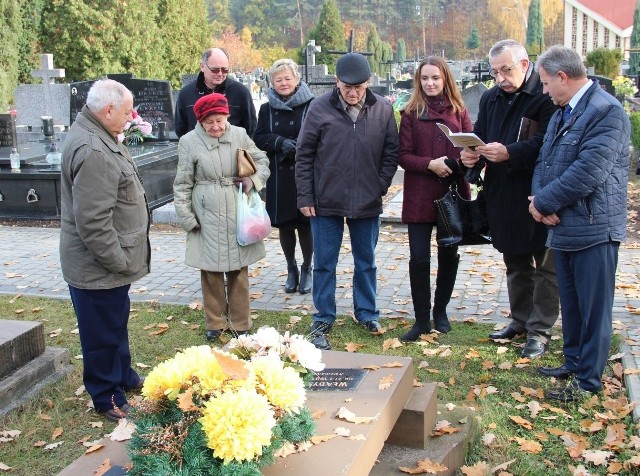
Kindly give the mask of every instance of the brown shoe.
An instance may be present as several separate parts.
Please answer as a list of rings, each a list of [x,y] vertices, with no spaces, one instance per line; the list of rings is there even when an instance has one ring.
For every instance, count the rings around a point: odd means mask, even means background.
[[[116,422],[123,418],[126,418],[132,409],[131,405],[125,404],[120,407],[114,406],[114,407],[104,411],[96,411],[99,415],[111,421]]]

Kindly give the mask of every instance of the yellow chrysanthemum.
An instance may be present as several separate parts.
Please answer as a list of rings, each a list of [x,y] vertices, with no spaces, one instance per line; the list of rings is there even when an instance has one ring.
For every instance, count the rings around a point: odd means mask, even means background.
[[[288,412],[298,413],[299,409],[303,406],[306,399],[306,395],[303,380],[300,378],[299,373],[292,368],[284,365],[281,360],[267,357],[256,359],[251,362],[255,373],[256,387],[259,392],[264,394],[271,404]]]
[[[250,460],[262,454],[262,447],[271,444],[272,430],[276,424],[274,413],[265,396],[257,394],[254,389],[242,388],[236,392],[228,391],[206,403],[203,417],[199,419],[207,438],[207,446],[213,450],[214,456],[224,460],[225,465],[234,460],[241,461]]]
[[[147,398],[158,400],[169,394],[177,395],[178,391],[184,386],[191,383],[194,376],[201,380],[206,380],[206,391],[215,388],[219,388],[225,378],[219,364],[208,345],[190,347],[178,354],[173,358],[159,364],[152,370],[146,378],[142,393]]]

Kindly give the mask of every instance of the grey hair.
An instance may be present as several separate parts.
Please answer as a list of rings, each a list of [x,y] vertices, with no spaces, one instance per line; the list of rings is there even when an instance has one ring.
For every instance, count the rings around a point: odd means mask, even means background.
[[[493,45],[489,52],[489,59],[494,58],[500,56],[506,52],[510,52],[513,61],[518,62],[525,59],[529,60],[528,54],[524,46],[519,42],[515,40],[511,39],[505,39],[499,41]]]
[[[284,58],[275,61],[271,67],[269,71],[269,75],[270,81],[273,85],[273,76],[278,73],[286,69],[290,70],[295,78],[299,81],[301,77],[298,66],[292,59]]]
[[[108,79],[103,79],[95,82],[91,87],[87,95],[86,104],[89,109],[95,113],[100,111],[110,105],[117,107],[121,106],[129,99],[133,99],[132,93],[122,84],[114,80]]]
[[[221,51],[227,58],[229,61],[229,57],[227,53],[224,49],[220,48],[209,48],[203,52],[201,59],[201,65],[205,65],[212,54],[215,50]]]
[[[538,58],[536,68],[542,67],[550,76],[554,76],[561,71],[567,74],[569,78],[577,79],[586,77],[587,72],[582,59],[576,51],[570,48],[560,45],[554,45],[541,54]]]

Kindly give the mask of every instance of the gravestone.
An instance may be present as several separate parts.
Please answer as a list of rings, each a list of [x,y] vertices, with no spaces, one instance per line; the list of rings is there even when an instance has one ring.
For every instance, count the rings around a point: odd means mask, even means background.
[[[15,115],[11,114],[0,114],[0,148],[12,148],[17,147],[16,122]]]
[[[57,69],[53,67],[53,54],[42,54],[42,69],[32,71],[32,77],[42,78],[42,84],[22,84],[17,87],[16,96],[17,125],[22,126],[35,127],[39,131],[42,126],[41,116],[51,116],[55,125],[64,126],[69,126],[69,106],[70,84],[54,84],[54,78],[64,78],[64,69]]]
[[[462,98],[465,105],[469,113],[472,124],[476,121],[478,115],[479,109],[479,103],[481,98],[483,94],[488,88],[482,83],[477,83],[461,91]]]
[[[32,398],[46,385],[62,378],[72,370],[68,349],[51,347],[45,347],[43,323],[37,322],[6,320],[0,320],[0,417]]]
[[[397,81],[396,85],[397,89],[404,89],[406,90],[413,89],[413,81],[412,79],[409,79],[405,80],[401,80]]]
[[[134,78],[132,74],[107,74],[108,78],[120,82],[132,92],[134,99],[134,107],[144,120],[152,124],[155,131],[159,122],[165,122],[167,130],[174,130],[174,107],[173,94],[170,82],[164,80],[142,79]],[[96,80],[71,83],[70,117],[71,123],[85,104],[88,92],[91,87]]]
[[[602,89],[603,89],[611,95],[615,96],[615,88],[613,87],[613,83],[612,79],[607,77],[593,74],[588,75],[589,80],[590,79],[598,82]]]

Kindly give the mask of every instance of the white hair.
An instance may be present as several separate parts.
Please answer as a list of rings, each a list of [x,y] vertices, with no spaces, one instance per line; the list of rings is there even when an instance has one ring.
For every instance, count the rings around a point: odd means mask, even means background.
[[[108,79],[103,79],[95,82],[90,89],[87,96],[86,104],[89,109],[95,113],[110,105],[115,107],[119,107],[124,104],[126,100],[133,99],[132,93],[122,84],[114,80]]]

